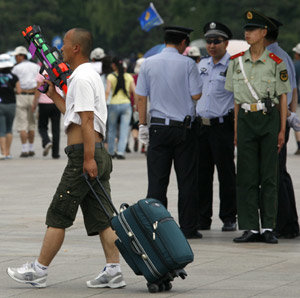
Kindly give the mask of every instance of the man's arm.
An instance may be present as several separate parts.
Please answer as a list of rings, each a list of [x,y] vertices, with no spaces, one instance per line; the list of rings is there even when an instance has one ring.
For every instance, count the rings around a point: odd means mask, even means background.
[[[286,93],[285,93],[281,95],[280,100],[280,118],[281,122],[280,131],[278,137],[278,143],[277,148],[278,146],[278,151],[279,153],[285,141],[286,120],[287,118],[287,97]]]
[[[97,164],[94,158],[95,150],[95,142],[94,119],[94,112],[92,111],[87,111],[83,112],[78,112],[79,115],[81,119],[81,129],[84,147],[84,153],[83,172],[88,174],[91,178],[93,178],[97,177],[98,173]]]
[[[139,124],[142,125],[147,125],[147,96],[145,96],[137,95],[138,100],[138,104],[139,120]]]
[[[294,88],[292,92],[292,100],[289,106],[289,110],[292,112],[296,112],[298,101],[298,95],[297,88]]]

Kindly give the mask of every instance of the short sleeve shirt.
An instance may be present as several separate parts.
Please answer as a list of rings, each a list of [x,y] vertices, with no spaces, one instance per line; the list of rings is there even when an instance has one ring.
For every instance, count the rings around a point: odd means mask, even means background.
[[[20,83],[20,87],[25,90],[27,90],[32,89],[37,87],[37,73],[38,75],[40,69],[39,65],[30,61],[26,60],[25,60],[20,63],[14,66],[13,70],[12,68],[12,73],[16,75],[19,79]]]
[[[134,82],[132,75],[131,75],[128,73],[124,73],[125,90],[127,91],[128,97],[123,90],[124,89],[119,89],[117,93],[114,96],[114,92],[117,84],[117,80],[118,74],[116,74],[118,73],[108,74],[107,79],[111,82],[112,88],[112,97],[110,101],[110,104],[125,104],[130,103],[130,99],[128,96],[130,96],[130,86],[132,82]]]
[[[92,67],[89,63],[85,63],[78,66],[67,81],[68,90],[66,98],[66,111],[64,117],[64,124],[65,132],[71,123],[81,125],[81,119],[78,112],[90,111],[94,111],[94,130],[105,136],[106,129],[107,111],[105,99],[104,87],[101,79],[99,75]]]
[[[189,115],[193,117],[195,116],[195,104],[191,97],[191,96],[200,94],[202,87],[199,73],[195,63],[191,58],[181,55],[175,48],[167,47],[160,53],[150,57],[145,60],[142,65],[139,73],[136,90],[136,93],[142,96],[149,96],[150,108],[149,110],[151,117],[166,118],[179,121],[183,121],[186,116]]]
[[[279,103],[278,97],[282,94],[287,93],[291,91],[290,83],[289,83],[286,65],[283,61],[279,63],[275,62],[270,56],[271,53],[266,49],[257,61],[253,62],[249,51],[248,49],[242,57],[242,60],[247,78],[253,88],[257,94],[260,100],[267,98],[269,93],[270,97],[275,104]],[[230,61],[226,77],[225,89],[234,93],[235,102],[238,104],[247,103],[256,103],[257,101],[252,95],[246,83],[240,67],[238,58],[235,58]]]
[[[221,117],[228,114],[229,110],[234,109],[234,104],[233,93],[228,91],[224,87],[226,78],[226,74],[230,58],[230,54],[226,53],[225,54],[218,63],[214,64],[212,57],[202,58],[198,66],[199,71],[203,86],[201,99],[197,103],[196,109],[197,115],[207,118],[212,118]]]

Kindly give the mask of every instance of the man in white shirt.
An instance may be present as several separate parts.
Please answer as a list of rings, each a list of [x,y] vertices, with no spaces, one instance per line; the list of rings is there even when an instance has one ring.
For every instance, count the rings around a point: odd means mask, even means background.
[[[102,142],[105,135],[105,126],[107,114],[103,84],[100,77],[92,68],[88,62],[92,44],[92,35],[84,29],[76,28],[66,32],[62,49],[64,62],[68,63],[73,72],[67,82],[68,88],[66,101],[56,92],[52,83],[46,80],[49,85],[48,95],[64,115],[64,124],[68,145],[65,150],[69,160],[47,213],[46,223],[47,229],[40,255],[34,262],[26,264],[19,268],[7,268],[8,275],[18,282],[30,284],[36,287],[46,287],[47,269],[63,243],[66,228],[70,227],[75,219],[79,205],[83,214],[86,229],[88,236],[99,235],[106,259],[106,264],[104,268],[96,278],[87,282],[87,287],[98,288],[109,287],[114,289],[126,286],[120,267],[118,250],[114,243],[117,237],[111,228],[109,220],[105,215],[98,202],[91,192],[87,184],[82,177],[82,173],[88,174],[90,181],[110,216],[114,213],[105,198],[102,191],[94,179],[97,175],[105,190],[110,193],[109,179],[112,168],[112,161],[104,147]]]
[[[27,60],[27,56],[28,52],[26,48],[22,46],[18,46],[15,50],[14,53],[17,64],[13,67],[12,73],[16,75],[19,79],[20,85],[22,90],[21,93],[16,96],[16,114],[15,119],[16,123],[16,127],[20,135],[22,146],[22,151],[20,157],[26,157],[35,155],[34,148],[35,124],[35,114],[34,114],[36,105],[34,103],[35,97],[35,93],[37,86],[37,75],[39,71],[40,67],[35,63],[31,62]]]

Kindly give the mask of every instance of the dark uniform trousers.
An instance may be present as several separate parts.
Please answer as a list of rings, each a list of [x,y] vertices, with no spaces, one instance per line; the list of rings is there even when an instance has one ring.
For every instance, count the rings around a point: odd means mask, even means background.
[[[279,154],[279,182],[278,205],[278,210],[276,228],[276,232],[280,235],[292,237],[299,235],[299,229],[298,216],[296,207],[294,191],[291,177],[287,171],[286,165],[287,155],[287,144],[289,139],[289,135],[290,129],[287,124],[285,139],[285,143],[281,150]]]
[[[167,207],[167,191],[172,164],[173,160],[176,174],[178,187],[178,202],[179,224],[184,234],[187,235],[196,231],[196,221],[195,204],[197,197],[197,172],[196,168],[197,148],[197,144],[194,129],[188,129],[181,127],[152,125],[150,128],[150,140],[147,152],[148,184],[148,192],[147,197],[158,199]]]
[[[269,114],[263,114],[262,111],[254,112],[247,112],[240,107],[238,115],[238,123],[237,140],[238,144],[237,173],[237,203],[239,228],[243,230],[259,230],[259,213],[260,215],[262,228],[275,228],[277,212],[278,194],[277,177],[278,179],[278,154],[277,152],[278,136],[280,125],[280,116],[277,108],[274,106]]]
[[[55,104],[44,104],[40,103],[39,106],[39,110],[38,127],[39,133],[42,139],[42,144],[43,148],[51,141],[48,134],[48,125],[49,119],[51,120],[52,138],[52,156],[54,157],[58,157],[59,155],[59,151],[60,129],[60,120],[61,114]]]
[[[232,121],[227,120],[222,123],[209,126],[200,126],[197,133],[198,137],[198,193],[199,197],[198,198],[197,205],[198,223],[200,227],[209,227],[211,224],[211,219],[213,212],[213,185],[214,167],[216,166],[218,172],[220,205],[219,212],[220,219],[224,222],[236,222],[236,216],[237,212],[236,205],[236,179],[234,159],[234,130]]]

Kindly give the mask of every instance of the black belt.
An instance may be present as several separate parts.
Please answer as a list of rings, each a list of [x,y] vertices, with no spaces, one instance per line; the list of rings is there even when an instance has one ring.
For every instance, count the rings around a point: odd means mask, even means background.
[[[229,120],[229,115],[227,115],[223,116],[214,118],[212,118],[196,117],[197,121],[199,121],[201,125],[206,126],[211,126],[215,125],[222,124],[226,121]]]
[[[76,144],[70,145],[66,147],[65,146],[65,150],[64,148],[66,154],[68,154],[74,151],[79,150],[83,150],[84,148],[84,144],[80,143],[82,144]],[[95,148],[103,148],[103,143],[101,142],[97,142],[99,143],[95,143]]]
[[[168,126],[172,126],[181,127],[185,126],[185,122],[183,121],[171,120],[170,118]],[[152,117],[150,121],[150,123],[157,124],[162,124],[166,125],[166,119],[162,118]],[[189,124],[188,126],[190,126]]]
[[[31,93],[21,92],[22,95],[34,95],[36,93]]]

